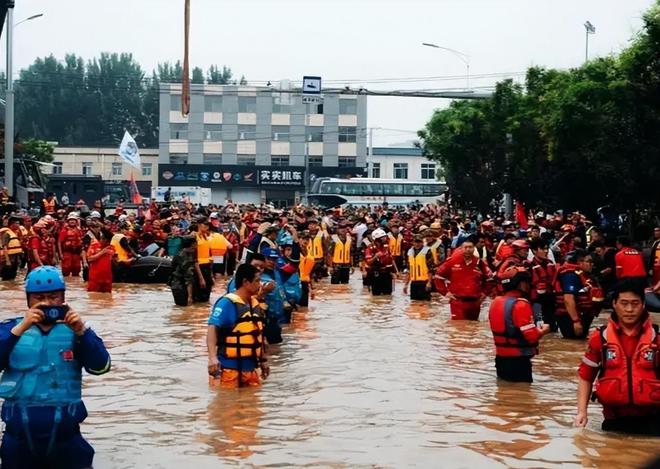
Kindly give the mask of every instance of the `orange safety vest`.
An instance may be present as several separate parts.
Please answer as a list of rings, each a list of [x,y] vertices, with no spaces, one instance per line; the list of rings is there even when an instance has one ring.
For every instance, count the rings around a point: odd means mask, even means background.
[[[43,199],[42,202],[44,206],[45,213],[48,214],[53,214],[55,211],[55,206],[56,208],[55,202],[55,198],[50,201],[46,200],[48,199]]]
[[[351,253],[351,248],[352,240],[350,236],[347,236],[345,242],[341,241],[338,235],[333,235],[332,238],[334,244],[333,251],[333,264],[338,264],[343,265],[348,264],[352,264]]]
[[[203,237],[196,233],[197,245],[197,250],[198,264],[201,265],[210,264],[211,262],[210,241],[209,237]]]
[[[610,319],[607,325],[600,329],[602,346],[601,367],[601,372],[595,384],[595,395],[603,405],[612,406],[618,406],[631,405],[660,407],[660,381],[658,374],[660,364],[657,347],[657,329],[648,318],[643,325],[638,344],[632,357],[627,357],[621,344],[615,323]]]
[[[401,256],[402,250],[403,236],[399,233],[396,238],[392,233],[388,233],[388,242],[390,250],[393,256]]]
[[[312,272],[315,265],[315,260],[313,256],[308,252],[308,254],[303,256],[301,253],[299,266],[300,274],[300,280],[303,282],[310,282]]]

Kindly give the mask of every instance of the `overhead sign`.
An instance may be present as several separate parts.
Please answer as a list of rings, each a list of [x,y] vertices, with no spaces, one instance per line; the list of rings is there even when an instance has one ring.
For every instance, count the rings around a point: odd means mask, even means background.
[[[303,94],[316,95],[320,95],[322,90],[321,86],[322,82],[321,77],[309,76],[304,76],[303,79]]]
[[[224,186],[239,187],[258,187],[279,186],[296,188],[304,186],[304,167],[289,167],[255,166],[220,165],[160,164],[159,169],[159,186],[189,186],[212,187]]]

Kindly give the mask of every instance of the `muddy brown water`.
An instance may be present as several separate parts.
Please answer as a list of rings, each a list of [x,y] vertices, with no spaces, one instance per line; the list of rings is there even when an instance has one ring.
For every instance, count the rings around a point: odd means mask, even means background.
[[[393,297],[372,298],[363,290],[357,273],[348,286],[322,285],[308,312],[295,313],[294,323],[284,330],[285,344],[272,348],[271,376],[260,388],[235,391],[210,388],[207,381],[205,336],[209,305],[182,308],[174,306],[166,286],[115,285],[113,296],[87,293],[80,279],[69,281],[68,302],[91,322],[112,353],[113,371],[101,377],[85,376],[84,398],[90,414],[82,430],[96,450],[95,468],[177,468],[262,467],[398,468],[405,467],[489,468],[568,467],[636,467],[660,452],[657,439],[603,434],[599,407],[591,404],[587,430],[572,428],[575,406],[576,370],[584,345],[551,337],[543,342],[541,355],[534,360],[535,382],[532,386],[498,383],[494,376],[493,346],[484,309],[479,323],[450,322],[445,299],[435,299],[429,304],[417,304],[404,297],[398,284]],[[26,304],[21,281],[0,284],[0,301],[6,318],[22,313]],[[216,284],[212,300],[222,293],[223,284]]]

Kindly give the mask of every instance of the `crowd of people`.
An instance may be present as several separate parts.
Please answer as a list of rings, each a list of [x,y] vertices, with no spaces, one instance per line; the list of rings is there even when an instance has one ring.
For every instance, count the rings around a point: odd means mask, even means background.
[[[660,434],[660,357],[657,351],[660,340],[645,308],[645,288],[660,288],[660,227],[656,229],[645,253],[635,248],[626,236],[611,239],[579,213],[531,214],[524,223],[478,215],[452,215],[441,205],[315,208],[301,205],[281,210],[268,205],[233,204],[194,206],[187,201],[153,202],[127,212],[121,204],[109,211],[100,206],[58,205],[51,193],[42,202],[39,216],[17,212],[5,213],[0,231],[0,251],[5,262],[0,272],[3,280],[14,280],[21,268],[27,269],[28,313],[0,330],[0,366],[4,371],[0,386],[6,409],[34,404],[35,395],[19,397],[24,390],[11,376],[31,375],[31,367],[21,368],[26,350],[42,354],[65,343],[76,361],[71,380],[78,387],[81,366],[96,375],[109,371],[109,357],[99,338],[83,326],[78,314],[67,308],[59,322],[45,322],[45,307],[64,306],[65,276],[82,276],[91,292],[110,292],[117,267],[130,269],[143,255],[172,259],[168,283],[175,303],[181,307],[209,302],[214,282],[226,281],[226,292],[211,306],[207,330],[208,368],[211,383],[224,387],[256,386],[269,375],[268,346],[283,342],[282,328],[315,298],[316,283],[347,284],[353,272],[360,271],[364,294],[378,295],[407,294],[412,301],[430,301],[433,296],[444,296],[448,300],[451,320],[479,320],[484,300],[491,298],[488,316],[495,346],[495,369],[499,379],[516,382],[533,382],[532,361],[542,337],[556,332],[565,340],[588,340],[588,349],[580,366],[577,425],[587,425],[586,410],[591,391],[604,406],[604,429]],[[29,431],[31,418],[42,421],[45,415],[61,418],[62,407],[80,401],[79,393],[44,401],[44,409],[22,418],[20,430],[11,412],[3,410],[3,420],[18,430],[5,434],[36,450]],[[45,337],[62,323],[75,334],[63,334],[60,342],[22,340],[23,335]],[[68,437],[78,437],[77,427],[84,417],[82,413],[70,415],[64,431]],[[593,320],[604,310],[613,309],[606,326],[590,331]],[[63,435],[50,442],[42,430],[40,448],[50,451]],[[89,346],[81,345],[77,336],[89,335]]]

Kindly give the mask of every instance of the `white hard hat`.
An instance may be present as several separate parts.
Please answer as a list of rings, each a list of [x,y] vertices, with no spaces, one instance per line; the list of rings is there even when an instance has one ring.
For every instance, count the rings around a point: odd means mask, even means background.
[[[378,228],[373,231],[372,236],[373,239],[378,239],[386,236],[386,232],[382,229],[380,228]]]
[[[67,220],[72,219],[79,219],[79,214],[76,212],[72,212],[67,216]]]
[[[99,212],[97,211],[92,211],[89,216],[92,218],[101,218],[101,216]]]

